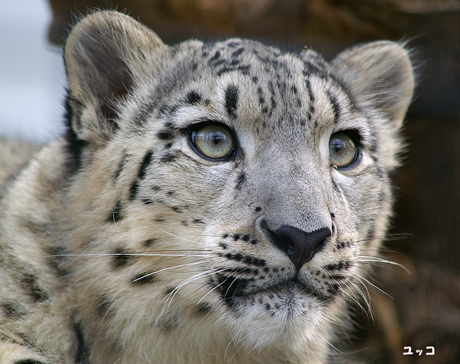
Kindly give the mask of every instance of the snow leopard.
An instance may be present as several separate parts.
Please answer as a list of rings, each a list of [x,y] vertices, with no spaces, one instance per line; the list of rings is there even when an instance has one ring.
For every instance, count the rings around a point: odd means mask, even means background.
[[[400,129],[412,96],[414,85],[413,67],[405,45],[389,41],[378,41],[349,48],[329,62],[308,47],[296,53],[238,38],[207,43],[192,39],[169,47],[151,30],[125,14],[112,11],[96,11],[78,21],[65,43],[64,58],[68,83],[65,119],[66,130],[61,137],[40,148],[22,141],[2,139],[0,146],[0,364],[212,364],[323,364],[335,357],[334,338],[350,322],[349,305],[364,295],[369,270],[381,259],[378,254],[392,215],[392,193],[391,174],[398,165],[401,146]]]

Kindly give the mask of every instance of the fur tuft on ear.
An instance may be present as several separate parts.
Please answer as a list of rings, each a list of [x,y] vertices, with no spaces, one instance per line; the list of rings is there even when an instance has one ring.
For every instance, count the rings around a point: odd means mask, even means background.
[[[337,56],[332,63],[333,70],[350,89],[358,101],[367,106],[371,105],[385,114],[396,127],[400,127],[412,98],[414,87],[414,79],[413,68],[407,50],[397,43],[386,41],[379,41],[362,46],[358,46],[345,51]]]
[[[73,113],[72,127],[79,139],[91,142],[101,143],[109,139],[113,131],[118,127],[116,119],[116,102],[128,94],[137,80],[153,77],[157,74],[161,61],[165,56],[167,48],[154,32],[128,16],[114,11],[95,12],[82,19],[71,32],[66,42],[64,55],[70,92],[69,103]]]

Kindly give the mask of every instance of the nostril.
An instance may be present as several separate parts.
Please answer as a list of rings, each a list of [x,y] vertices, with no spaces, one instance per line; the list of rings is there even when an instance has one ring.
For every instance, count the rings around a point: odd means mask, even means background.
[[[323,250],[329,237],[331,236],[331,230],[328,228],[323,228],[310,232],[306,232],[292,226],[285,225],[275,231],[271,231],[265,223],[264,228],[269,234],[274,245],[285,253],[298,269],[300,269],[302,265],[311,260],[316,253]]]
[[[319,242],[317,246],[315,247],[313,251],[313,255],[323,250],[325,246],[328,239],[328,238],[329,237],[325,238]]]

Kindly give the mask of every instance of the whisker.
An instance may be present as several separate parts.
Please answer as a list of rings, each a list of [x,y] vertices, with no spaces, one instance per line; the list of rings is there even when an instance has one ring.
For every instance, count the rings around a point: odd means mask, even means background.
[[[373,319],[373,317],[371,311],[370,301],[370,297],[369,296],[369,301],[367,298],[359,287],[354,283],[350,281],[348,282],[343,282],[345,285],[350,291],[350,293],[347,293],[344,289],[343,291],[351,300],[357,304],[366,315],[369,319],[369,314],[372,319]],[[359,301],[358,297],[355,296],[354,290],[349,287],[349,284],[351,284],[359,294],[362,298],[367,307],[368,311],[363,307]]]
[[[397,266],[403,269],[406,273],[411,274],[411,272],[403,265],[399,263],[391,261],[381,258],[377,257],[360,255],[357,261],[360,262],[370,263],[371,262],[382,263]],[[361,258],[366,258],[364,259]]]
[[[356,274],[354,277],[354,279],[355,277],[362,286],[366,292],[366,295],[363,291],[357,284],[351,281],[349,282],[356,290],[360,296],[363,300],[367,308],[367,310],[365,310],[358,302],[358,304],[361,309],[366,315],[369,319],[369,316],[374,322],[374,313],[372,309],[370,292],[369,291],[365,285],[359,278]]]
[[[169,270],[183,267],[196,265],[204,263],[204,261],[200,261],[198,262],[197,262],[182,264],[170,267],[164,268],[154,272],[149,273],[137,278],[132,282],[135,282],[141,280],[145,278],[159,273],[165,271]]]
[[[392,299],[394,299],[394,297],[393,297],[389,294],[374,284],[367,279],[361,276],[359,277],[356,275],[353,276],[359,280],[362,280],[382,293]]]
[[[208,295],[213,291],[215,290],[226,282],[226,280],[213,287],[212,289],[208,290],[208,292],[204,295],[202,297],[197,303],[198,304]]]
[[[234,278],[233,282],[229,285],[224,296],[225,297],[227,297],[227,294],[230,288],[238,279],[240,277],[244,274],[242,272],[241,274]],[[228,279],[232,277],[229,277],[231,276],[227,277]],[[232,300],[234,297],[233,295]]]
[[[149,223],[149,224],[166,234],[171,236],[177,239],[182,240],[188,242],[199,244],[199,242],[191,240],[178,236],[167,231],[150,222]]]
[[[220,270],[213,269],[202,272],[201,272],[193,276],[187,278],[183,281],[168,294],[162,301],[162,302],[166,300],[165,305],[165,309],[169,310],[170,304],[171,306],[172,301],[180,289],[186,285],[200,278],[212,275],[213,274],[219,273],[224,270],[221,270]]]
[[[368,238],[356,240],[357,243],[362,243],[374,240],[379,240],[392,241],[403,240],[409,238],[413,236],[413,234],[407,233],[400,233],[398,234],[388,234],[384,235],[376,236],[371,239]]]
[[[160,253],[162,254],[152,253],[79,253],[77,254],[65,254],[49,255],[46,257],[70,257],[91,256],[95,256],[99,257],[104,256],[146,256],[148,257],[152,256],[169,257],[208,257],[213,254],[206,254],[208,255],[200,254],[168,254]]]

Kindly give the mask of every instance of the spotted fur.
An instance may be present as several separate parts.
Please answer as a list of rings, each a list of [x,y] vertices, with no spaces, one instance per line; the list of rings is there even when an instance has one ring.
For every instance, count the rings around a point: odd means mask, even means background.
[[[398,164],[396,157],[400,146],[398,132],[413,92],[412,68],[406,51],[396,43],[378,42],[346,50],[329,64],[309,48],[295,55],[253,41],[236,39],[210,44],[192,40],[169,48],[151,31],[125,15],[113,12],[97,12],[83,19],[71,33],[64,48],[68,80],[66,135],[45,147],[27,162],[28,156],[14,159],[14,144],[1,141],[0,254],[0,364],[179,363],[311,363],[325,363],[334,349],[329,344],[340,326],[347,326],[347,303],[363,294],[362,284],[372,262],[378,260],[378,251],[391,214],[390,174]],[[202,157],[190,140],[193,129],[207,122],[227,127],[235,138],[232,154],[218,161]],[[357,162],[342,169],[330,162],[329,145],[330,136],[343,130],[354,134],[360,151]]]

